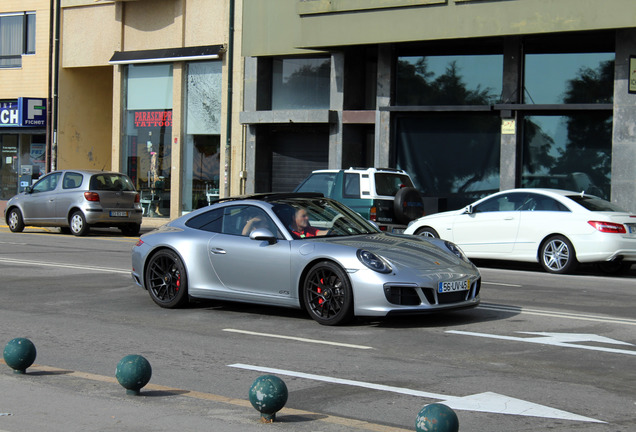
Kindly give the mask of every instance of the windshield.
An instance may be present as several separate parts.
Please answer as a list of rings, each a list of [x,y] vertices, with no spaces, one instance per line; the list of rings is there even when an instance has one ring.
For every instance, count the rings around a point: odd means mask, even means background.
[[[309,199],[305,198],[291,198],[273,202],[273,211],[285,226],[294,239],[298,239],[327,236],[326,237],[359,235],[380,232],[375,226],[347,207],[333,200],[324,198]]]
[[[625,210],[614,204],[603,199],[594,196],[586,195],[569,195],[568,198],[574,201],[588,210],[593,211],[603,211],[622,212],[626,212]]]

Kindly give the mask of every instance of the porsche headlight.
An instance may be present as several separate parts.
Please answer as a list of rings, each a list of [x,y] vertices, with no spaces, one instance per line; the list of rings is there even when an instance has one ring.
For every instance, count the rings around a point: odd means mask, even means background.
[[[380,273],[390,273],[392,270],[391,266],[382,258],[371,252],[364,250],[359,249],[357,252],[357,257],[364,265],[372,270],[376,271]]]
[[[463,252],[460,247],[453,243],[448,241],[443,242],[447,248],[455,255],[461,259],[467,262],[471,262],[469,260]]]

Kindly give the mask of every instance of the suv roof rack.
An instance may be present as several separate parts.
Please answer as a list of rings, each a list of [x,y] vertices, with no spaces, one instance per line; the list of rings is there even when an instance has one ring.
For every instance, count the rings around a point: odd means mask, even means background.
[[[379,168],[369,167],[351,167],[348,169],[353,170],[366,170],[373,169],[377,171],[399,172],[401,173],[404,172],[402,169],[390,168],[383,167]]]

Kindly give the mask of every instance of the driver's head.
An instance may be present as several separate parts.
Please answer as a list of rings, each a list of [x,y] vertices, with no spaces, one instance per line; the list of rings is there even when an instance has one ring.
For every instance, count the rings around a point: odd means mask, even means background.
[[[296,226],[300,229],[303,229],[309,226],[309,221],[307,213],[305,209],[299,209],[296,211],[295,218],[295,222]]]

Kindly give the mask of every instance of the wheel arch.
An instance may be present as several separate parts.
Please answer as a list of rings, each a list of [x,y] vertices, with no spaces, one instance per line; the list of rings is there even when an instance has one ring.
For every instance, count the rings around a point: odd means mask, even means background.
[[[355,305],[355,291],[350,277],[346,269],[342,265],[342,264],[332,258],[328,257],[316,257],[306,263],[298,279],[297,284],[297,288],[296,292],[300,306],[301,310],[307,312],[303,299],[303,295],[302,291],[304,282],[308,273],[313,266],[321,262],[329,262],[340,267],[344,274],[347,278],[351,287],[352,299],[352,307],[356,306]]]
[[[178,250],[170,246],[166,245],[161,245],[152,249],[146,256],[143,263],[143,267],[141,273],[141,278],[142,286],[147,292],[148,288],[146,285],[145,278],[147,268],[152,257],[158,253],[164,250],[168,250],[176,254],[182,262],[184,266],[186,273],[186,279],[189,283],[190,279],[189,274],[189,269],[183,256]]]
[[[541,251],[545,243],[551,238],[555,236],[559,236],[563,237],[569,241],[572,247],[574,254],[574,259],[577,260],[577,255],[576,248],[574,244],[570,238],[565,234],[558,232],[554,232],[545,235],[541,240],[538,245],[536,252],[535,257],[537,263],[541,263]]]
[[[8,220],[11,210],[15,209],[19,210],[23,220],[24,222],[24,214],[21,208],[18,206],[14,204],[9,207],[7,207],[5,211],[5,215],[4,219],[6,224],[10,223],[9,222]]]
[[[76,206],[74,206],[70,208],[67,214],[66,220],[68,224],[68,226],[70,226],[70,222],[72,215],[77,211],[81,211],[84,216],[85,219],[87,217],[80,207]]]

